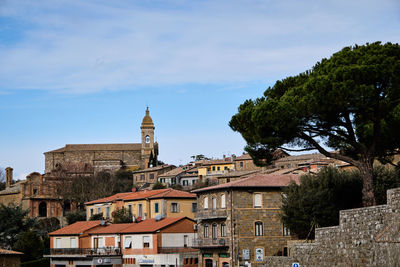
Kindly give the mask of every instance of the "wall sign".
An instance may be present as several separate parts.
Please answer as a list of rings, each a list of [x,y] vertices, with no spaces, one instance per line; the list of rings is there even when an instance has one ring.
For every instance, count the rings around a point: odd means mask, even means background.
[[[263,261],[263,248],[256,248],[256,261],[258,262]]]
[[[243,249],[242,252],[243,260],[250,260],[250,249]]]

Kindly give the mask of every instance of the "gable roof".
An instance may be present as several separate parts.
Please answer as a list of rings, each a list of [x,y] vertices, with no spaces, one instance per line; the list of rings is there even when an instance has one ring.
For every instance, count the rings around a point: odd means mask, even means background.
[[[72,224],[70,225],[55,231],[54,231],[48,234],[50,235],[78,235],[88,230],[100,225],[102,223],[99,221],[79,221]]]
[[[148,168],[142,170],[134,171],[131,173],[135,174],[139,173],[148,172],[154,171],[161,170],[168,168],[175,168],[175,166],[174,165],[164,164],[163,165],[159,165],[154,167]]]
[[[57,152],[61,153],[62,152],[83,151],[125,151],[132,150],[136,151],[141,150],[141,144],[139,143],[117,143],[115,144],[66,144],[64,147],[46,152],[45,153]]]
[[[102,227],[98,227],[88,232],[90,234],[111,234],[118,233],[124,229],[128,228],[128,227],[132,226],[132,223],[122,223],[120,224],[112,224]]]
[[[227,183],[222,184],[214,186],[207,187],[191,191],[195,193],[214,190],[233,188],[254,187],[281,187],[288,186],[292,180],[298,184],[300,183],[300,175],[294,175],[290,174],[284,175],[260,174],[254,174],[254,175],[241,179]]]
[[[175,168],[169,171],[162,174],[158,175],[158,178],[163,177],[175,176],[180,174],[186,171],[184,170],[180,167],[176,168]]]
[[[124,201],[128,201],[144,199],[149,198],[153,199],[162,198],[196,198],[196,195],[188,192],[177,190],[170,188],[166,189],[148,190],[134,192],[120,193],[104,198],[84,203],[87,205],[106,203],[113,202],[118,199],[120,199]]]
[[[157,221],[153,218],[151,219],[147,219],[138,223],[132,223],[131,226],[120,231],[119,233],[145,233],[154,232],[160,230],[169,226],[175,223],[184,219],[190,220],[193,221],[193,220],[186,217],[178,217],[174,218],[165,218],[161,220]]]

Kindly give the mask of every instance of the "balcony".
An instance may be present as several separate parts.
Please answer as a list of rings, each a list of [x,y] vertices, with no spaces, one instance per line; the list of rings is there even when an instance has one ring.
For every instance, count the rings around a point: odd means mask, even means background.
[[[66,255],[71,256],[118,256],[122,255],[121,252],[120,248],[105,247],[103,248],[58,248],[46,249],[44,255],[58,256]]]
[[[204,210],[196,212],[196,216],[195,219],[200,220],[205,220],[222,219],[226,219],[227,217],[227,212],[224,208],[224,210]]]
[[[197,249],[193,247],[158,247],[158,253],[161,254],[173,254],[177,253],[192,252],[198,252],[198,249]]]
[[[221,237],[219,238],[202,238],[194,239],[193,242],[193,247],[201,249],[202,248],[228,248],[230,243],[230,238],[228,237]]]

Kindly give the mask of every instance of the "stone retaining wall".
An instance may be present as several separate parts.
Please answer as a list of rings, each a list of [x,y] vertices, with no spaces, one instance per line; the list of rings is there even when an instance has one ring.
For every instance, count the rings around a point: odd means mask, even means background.
[[[315,234],[315,243],[294,244],[292,257],[267,257],[266,266],[292,266],[292,262],[299,262],[301,267],[313,266],[399,266],[400,262],[400,188],[395,189],[388,190],[387,194],[388,204],[378,206],[340,211],[340,216],[339,225],[331,227],[317,228]]]

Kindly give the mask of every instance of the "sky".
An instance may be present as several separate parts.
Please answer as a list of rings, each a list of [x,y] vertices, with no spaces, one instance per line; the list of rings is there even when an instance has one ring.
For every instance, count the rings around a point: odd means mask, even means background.
[[[317,62],[346,46],[376,41],[400,43],[400,2],[396,0],[328,0],[324,1],[272,0],[223,1],[215,0],[110,1],[94,0],[38,0],[34,1],[0,0],[0,167],[13,167],[15,179],[23,179],[33,171],[44,172],[44,152],[62,147],[66,144],[105,143],[140,143],[140,124],[148,106],[155,125],[155,136],[160,148],[159,159],[166,163],[178,165],[189,162],[192,155],[203,154],[209,157],[220,158],[224,155],[241,154],[245,145],[243,138],[228,127],[229,119],[237,112],[238,106],[246,100],[261,97],[265,90],[279,80],[308,70]]]

